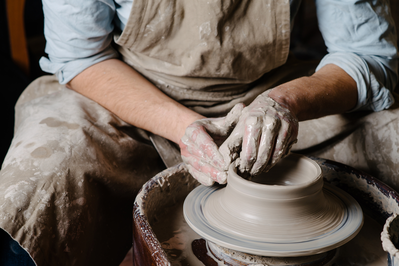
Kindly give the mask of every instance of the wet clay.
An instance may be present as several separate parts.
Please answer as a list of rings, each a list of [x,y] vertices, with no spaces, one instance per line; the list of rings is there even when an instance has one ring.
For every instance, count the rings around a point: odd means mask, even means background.
[[[188,126],[179,144],[182,158],[191,174],[201,183],[210,187],[215,181],[220,184],[226,183],[227,179],[227,169],[224,164],[224,160],[219,150],[218,146],[230,133],[236,125],[244,107],[243,104],[237,104],[228,114],[226,117],[218,118],[209,118],[198,120]]]
[[[244,108],[243,104],[237,104],[224,118],[207,118],[196,121],[187,128],[180,142],[182,158],[193,177],[204,185],[211,186],[214,182],[225,184],[227,180],[227,173],[230,165],[235,164],[241,173],[255,177],[263,171],[267,171],[281,159],[287,155],[295,142],[298,130],[298,121],[291,113],[268,96],[268,91],[257,97],[250,105]]]
[[[384,228],[381,234],[381,239],[383,247],[383,249],[394,257],[399,258],[399,251],[397,247],[398,242],[399,238],[398,231],[399,233],[399,220],[397,214],[395,214],[388,218],[385,223]]]
[[[217,191],[211,195],[204,206],[204,214],[209,223],[224,232],[228,232],[235,236],[239,236],[256,241],[262,241],[279,242],[287,240],[296,241],[304,241],[328,232],[339,226],[343,218],[345,205],[334,200],[333,196],[322,191],[323,183],[320,168],[307,161],[298,160],[294,156],[295,160],[284,160],[276,173],[276,177],[270,178],[281,183],[291,182],[291,186],[279,185],[261,185],[242,179],[234,172],[234,168],[230,169],[227,187]],[[267,174],[262,180],[269,179]],[[286,164],[293,166],[285,168]]]
[[[196,266],[203,265],[228,265],[223,262],[218,261],[206,248],[199,251],[202,255],[202,260],[198,259],[196,255],[198,246],[193,244],[194,241],[198,242],[201,238],[186,223],[183,216],[181,206],[187,194],[197,186],[185,177],[187,172],[180,165],[165,171],[149,181],[140,193],[141,197],[135,212],[135,226],[136,230],[135,241],[139,247],[147,247],[153,259],[148,263],[141,259],[134,265],[180,265],[185,266],[192,265]],[[372,203],[362,201],[362,206],[371,212],[372,216],[365,215],[364,225],[358,235],[348,243],[338,248],[336,260],[332,265],[351,265],[374,266],[387,265],[387,253],[383,251],[380,240],[381,224],[374,220],[385,214],[377,211]],[[335,182],[349,181],[362,182],[348,191],[355,194],[360,190],[368,193],[380,187],[378,181],[367,176],[363,176],[351,168],[332,162],[328,162],[319,159],[317,161],[321,166],[325,175],[325,179],[335,186],[344,184]],[[392,211],[395,206],[398,198],[394,191],[389,190],[392,198],[384,198],[384,194],[371,193],[379,195],[375,202],[384,204],[381,211]],[[176,243],[185,243],[172,250]],[[159,254],[165,254],[165,259],[161,260]],[[162,249],[158,240],[164,244]],[[185,242],[176,241],[184,238]],[[140,258],[141,253],[134,256]],[[384,193],[387,188],[382,186]],[[216,263],[208,264],[212,260]],[[138,238],[140,236],[145,238]]]
[[[325,265],[321,262],[327,257],[331,258],[331,254],[324,254],[305,257],[285,258],[261,257],[225,249],[221,247],[213,248],[217,245],[208,242],[193,231],[188,225],[184,219],[183,214],[183,200],[163,210],[162,219],[153,224],[153,230],[161,244],[162,248],[165,252],[171,265],[188,266],[200,266],[204,265],[209,266],[236,265],[231,261],[226,265],[227,260],[220,255],[216,250],[226,252],[227,256],[237,258],[234,260],[244,264],[237,265],[281,265],[314,265],[307,263],[316,262],[316,266]],[[232,251],[234,255],[227,253]],[[335,256],[335,251],[331,253]]]
[[[164,250],[171,265],[188,266],[213,266],[226,265],[224,262],[216,258],[208,248],[206,242],[188,226],[183,216],[183,201],[171,204],[169,207],[164,209],[158,220],[151,225],[155,234],[162,245],[162,249]],[[338,249],[337,254],[334,260],[335,265],[351,265],[376,266],[387,265],[386,259],[388,255],[382,249],[380,239],[380,233],[383,227],[370,217],[365,214],[364,226],[356,237],[349,242]],[[292,265],[293,259],[288,258],[283,265],[283,259],[275,258],[264,258],[264,264],[256,264],[260,266],[287,265]],[[241,264],[244,265],[253,265],[253,263]]]
[[[189,227],[183,217],[183,200],[169,207],[164,209],[160,219],[152,225],[155,234],[172,265],[176,265],[187,266],[192,265],[197,266],[202,265],[193,253],[191,246],[191,243],[196,239],[202,238]]]
[[[334,249],[346,243],[358,233],[362,225],[363,215],[360,206],[353,198],[338,189],[327,185],[323,187],[322,171],[318,164],[305,156],[291,154],[276,165],[276,169],[265,175],[260,181],[264,183],[277,182],[272,185],[261,184],[243,179],[236,172],[234,166],[230,166],[227,186],[223,188],[210,188],[201,186],[192,191],[186,199],[184,207],[184,215],[189,225],[204,238],[221,246],[231,249],[262,256],[287,257],[308,256]]]
[[[254,176],[258,175],[263,171],[267,171],[271,168],[282,158],[288,154],[293,144],[297,142],[298,124],[298,120],[285,108],[268,96],[269,91],[261,94],[248,106],[244,108],[237,124],[233,131],[223,144],[221,145],[219,150],[225,161],[225,170],[236,160],[236,165],[240,172]]]

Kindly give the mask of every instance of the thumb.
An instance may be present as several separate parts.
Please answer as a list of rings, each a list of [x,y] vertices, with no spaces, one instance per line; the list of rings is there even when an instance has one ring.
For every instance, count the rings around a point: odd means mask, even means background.
[[[239,103],[234,106],[226,116],[221,118],[213,119],[211,123],[204,125],[204,126],[208,131],[222,136],[226,136],[231,133],[231,132],[238,122],[242,112],[245,107],[244,103]]]

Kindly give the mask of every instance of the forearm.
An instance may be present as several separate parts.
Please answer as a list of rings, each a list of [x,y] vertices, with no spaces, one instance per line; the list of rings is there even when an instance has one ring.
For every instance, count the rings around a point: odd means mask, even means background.
[[[95,101],[115,114],[126,122],[133,125],[164,137],[177,143],[184,134],[186,127],[194,121],[204,117],[178,103],[164,94],[145,78],[120,60],[112,59],[101,62],[90,67],[83,71],[68,83],[68,87]]]
[[[310,77],[303,77],[283,84],[271,90],[269,96],[279,103],[288,108],[300,121],[318,118],[323,116],[347,112],[355,107],[357,102],[357,83],[343,70],[334,64],[328,64]]]
[[[380,111],[388,108],[394,103],[394,98],[391,93],[394,89],[398,78],[398,57],[396,45],[397,36],[395,32],[395,25],[390,13],[389,6],[389,0],[374,0],[352,1],[331,0],[327,1],[321,0],[315,0],[317,10],[318,24],[321,33],[327,47],[328,53],[321,61],[318,68],[326,66],[329,64],[335,64],[344,70],[357,82],[358,96],[358,101],[356,105],[352,110],[361,110]]]

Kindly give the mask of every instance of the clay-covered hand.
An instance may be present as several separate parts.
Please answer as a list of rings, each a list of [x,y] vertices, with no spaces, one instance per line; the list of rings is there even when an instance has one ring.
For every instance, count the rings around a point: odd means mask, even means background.
[[[219,150],[225,161],[225,168],[235,160],[239,170],[242,174],[247,175],[254,176],[263,171],[268,171],[280,159],[288,155],[293,144],[297,142],[298,126],[298,120],[289,110],[285,108],[268,96],[268,91],[258,96],[248,107],[243,110],[236,126],[231,134],[221,146]]]
[[[209,118],[198,120],[187,127],[185,134],[181,139],[179,143],[182,158],[191,174],[195,178],[201,183],[208,186],[213,185],[215,181],[221,184],[226,183],[227,177],[227,172],[224,166],[225,164],[223,156],[219,153],[219,145],[227,138],[234,128],[237,123],[244,106],[243,104],[237,104],[229,113],[226,117],[216,118]]]

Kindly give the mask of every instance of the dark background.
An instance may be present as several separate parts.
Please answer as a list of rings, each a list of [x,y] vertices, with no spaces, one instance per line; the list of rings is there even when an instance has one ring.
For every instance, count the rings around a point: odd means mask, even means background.
[[[38,61],[44,53],[44,48],[45,42],[43,34],[43,20],[42,5],[40,0],[27,0],[25,8],[25,26],[28,45],[31,69],[29,77],[23,74],[21,70],[13,63],[10,56],[6,5],[5,0],[0,0],[0,109],[1,118],[0,121],[1,134],[0,149],[0,162],[2,163],[11,141],[13,135],[14,119],[14,106],[19,96],[27,85],[34,79],[44,74],[39,68]]]

